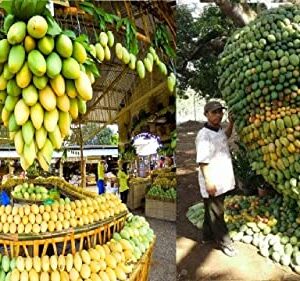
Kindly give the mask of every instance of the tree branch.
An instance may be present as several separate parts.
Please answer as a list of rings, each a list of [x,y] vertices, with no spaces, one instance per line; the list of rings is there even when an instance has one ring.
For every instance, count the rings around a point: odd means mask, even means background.
[[[231,19],[238,27],[242,27],[246,25],[256,18],[257,16],[256,12],[253,10],[251,8],[247,3],[232,3],[231,1],[227,0],[207,0],[204,2],[210,3],[214,3],[219,6],[219,7],[224,14],[225,15]]]

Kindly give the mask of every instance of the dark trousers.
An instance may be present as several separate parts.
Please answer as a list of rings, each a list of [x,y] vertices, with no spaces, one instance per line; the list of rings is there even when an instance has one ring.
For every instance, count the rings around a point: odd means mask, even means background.
[[[104,180],[98,180],[97,183],[98,190],[98,194],[103,194],[105,192],[104,187]]]
[[[126,190],[122,192],[120,192],[121,199],[122,203],[127,204],[127,200],[129,191],[129,189]]]
[[[231,244],[231,240],[229,236],[228,231],[226,224],[224,220],[224,203],[225,195],[220,195],[220,196],[205,198],[204,199],[205,212],[203,226],[203,240],[214,240],[221,246],[225,246]]]

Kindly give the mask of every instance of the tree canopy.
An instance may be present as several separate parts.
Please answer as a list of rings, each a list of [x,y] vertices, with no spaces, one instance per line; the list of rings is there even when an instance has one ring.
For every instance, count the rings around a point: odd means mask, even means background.
[[[218,72],[216,63],[219,55],[223,50],[227,40],[236,29],[247,24],[255,18],[263,10],[267,8],[264,3],[258,4],[248,4],[241,1],[217,0],[216,1],[209,0],[205,1],[214,3],[201,4],[202,9],[200,17],[193,16],[193,11],[186,5],[177,6],[177,62],[178,86],[178,96],[183,98],[185,92],[188,88],[192,88],[200,97],[211,98],[220,98],[221,96],[218,86]]]

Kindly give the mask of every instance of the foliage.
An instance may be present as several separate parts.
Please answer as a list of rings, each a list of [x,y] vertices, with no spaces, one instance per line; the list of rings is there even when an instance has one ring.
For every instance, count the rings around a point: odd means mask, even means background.
[[[117,141],[112,137],[114,136],[113,131],[109,128],[105,127],[96,135],[85,144],[96,145],[109,145],[116,144],[112,142],[115,141]]]
[[[263,189],[267,189],[269,186],[265,181],[263,177],[256,174],[256,173],[251,167],[251,162],[252,162],[249,154],[245,146],[245,145],[240,142],[236,142],[238,149],[234,150],[232,153],[232,161],[233,165],[234,173],[237,178],[242,184],[244,190],[256,191],[258,187],[262,188]]]
[[[218,58],[219,50],[214,50],[213,47],[206,43],[219,40],[225,41],[226,38],[231,35],[236,28],[232,21],[222,14],[219,8],[215,6],[209,6],[205,7],[201,16],[197,18],[193,17],[192,12],[187,6],[184,5],[177,7],[177,56],[178,89],[178,93],[181,97],[188,88],[194,89],[200,96],[219,97],[221,96],[217,86],[217,71],[216,62]],[[200,51],[200,55],[196,53]]]
[[[156,48],[162,48],[162,49],[167,56],[171,58],[175,58],[176,54],[174,49],[172,47],[170,41],[171,43],[170,35],[165,25],[160,23],[158,24],[157,24],[154,37],[154,44]]]

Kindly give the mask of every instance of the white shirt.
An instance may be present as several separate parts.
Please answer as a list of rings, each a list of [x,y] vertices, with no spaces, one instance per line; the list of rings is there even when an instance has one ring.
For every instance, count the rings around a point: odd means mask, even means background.
[[[217,132],[211,129],[204,127],[198,133],[195,141],[197,154],[196,163],[208,163],[208,171],[210,178],[216,186],[216,192],[215,197],[226,192],[235,188],[235,182],[232,163],[227,140],[227,136],[221,127]],[[209,196],[206,190],[205,180],[201,169],[199,168],[198,180],[200,187],[200,191],[203,198],[208,198]]]

